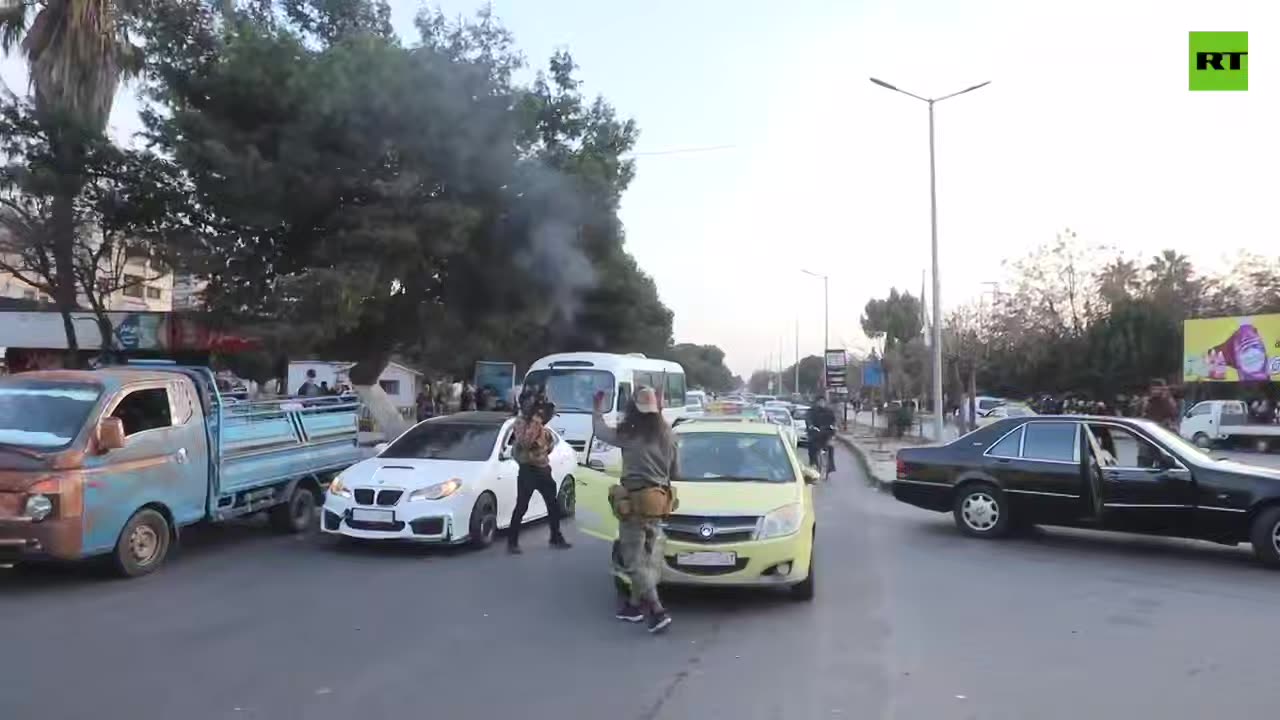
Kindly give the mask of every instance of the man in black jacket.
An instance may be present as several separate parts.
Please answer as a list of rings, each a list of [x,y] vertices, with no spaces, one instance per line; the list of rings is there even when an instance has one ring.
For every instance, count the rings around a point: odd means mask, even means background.
[[[825,398],[820,396],[806,414],[806,427],[808,438],[808,451],[810,464],[816,467],[818,463],[818,453],[829,444],[834,434],[835,418],[833,411],[827,406]],[[828,455],[830,471],[835,471],[835,458],[833,452]]]

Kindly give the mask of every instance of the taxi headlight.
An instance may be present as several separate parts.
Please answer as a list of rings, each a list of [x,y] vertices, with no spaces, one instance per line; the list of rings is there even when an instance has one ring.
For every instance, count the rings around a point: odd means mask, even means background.
[[[593,438],[591,445],[592,452],[609,452],[612,448],[612,446],[597,438]]]
[[[457,492],[462,486],[462,481],[455,478],[449,480],[416,490],[411,493],[408,499],[411,502],[442,499],[450,496]]]
[[[350,490],[345,486],[341,474],[330,483],[328,488],[328,492],[336,497],[349,498],[352,494]]]
[[[759,535],[759,539],[765,539],[788,536],[798,532],[802,524],[804,516],[802,504],[796,503],[779,508],[765,515]]]

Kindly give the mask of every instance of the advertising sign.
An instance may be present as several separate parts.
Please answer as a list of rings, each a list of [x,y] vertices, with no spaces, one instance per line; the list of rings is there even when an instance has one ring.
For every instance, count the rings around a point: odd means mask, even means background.
[[[862,384],[867,387],[880,387],[883,383],[883,370],[878,360],[868,360],[862,367]]]
[[[826,387],[831,388],[842,387],[846,385],[847,355],[844,349],[826,349],[825,354],[825,373]]]
[[[515,375],[516,367],[514,363],[484,361],[480,361],[475,364],[474,387],[479,389],[488,387],[499,400],[505,400],[509,398],[515,385]]]
[[[1280,381],[1280,314],[1192,319],[1184,321],[1183,381],[1190,382]]]

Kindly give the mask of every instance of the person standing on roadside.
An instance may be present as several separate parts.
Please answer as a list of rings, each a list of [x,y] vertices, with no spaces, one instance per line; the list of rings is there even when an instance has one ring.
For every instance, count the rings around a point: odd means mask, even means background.
[[[542,392],[530,393],[522,397],[518,416],[513,427],[513,456],[519,466],[517,478],[517,497],[508,530],[508,553],[520,555],[519,536],[522,522],[532,495],[535,491],[541,494],[547,508],[550,531],[550,545],[558,549],[569,549],[571,545],[561,533],[560,522],[561,510],[549,457],[554,441],[546,425],[554,415],[554,407]]]
[[[476,397],[475,390],[469,382],[463,382],[460,394],[460,412],[474,411],[476,408]]]
[[[653,388],[642,386],[635,393],[622,421],[615,430],[604,421],[605,393],[596,392],[593,408],[593,430],[595,438],[621,449],[622,469],[620,484],[611,489],[610,500],[619,521],[619,531],[616,569],[626,574],[631,583],[629,596],[619,598],[618,619],[630,622],[646,621],[650,633],[658,633],[673,621],[659,598],[657,586],[661,571],[661,549],[662,535],[659,522],[673,511],[676,504],[671,482],[678,477],[678,456],[674,435],[663,417],[657,394]]]
[[[1144,417],[1165,427],[1176,432],[1179,414],[1177,406],[1170,394],[1164,380],[1160,378],[1156,378],[1151,381],[1150,388],[1143,412]]]

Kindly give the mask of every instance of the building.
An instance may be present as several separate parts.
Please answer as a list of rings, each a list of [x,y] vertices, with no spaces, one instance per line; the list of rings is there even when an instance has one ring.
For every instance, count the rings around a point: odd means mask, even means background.
[[[416,410],[416,398],[421,386],[422,373],[395,362],[390,362],[379,377],[378,384],[389,397],[401,414],[408,418],[414,417]],[[315,360],[291,361],[288,366],[287,383],[287,394],[294,395],[305,381],[308,370],[315,370],[315,383],[327,383],[328,387],[335,388],[350,384],[348,373],[355,363]]]
[[[106,309],[110,311],[169,312],[174,308],[174,275],[166,270],[156,269],[146,258],[128,258],[123,263],[120,284],[124,287],[107,298]],[[52,303],[53,299],[47,294],[30,285],[12,274],[0,271],[0,297],[31,300],[44,303]],[[81,293],[77,301],[81,308],[89,308],[89,303]]]

